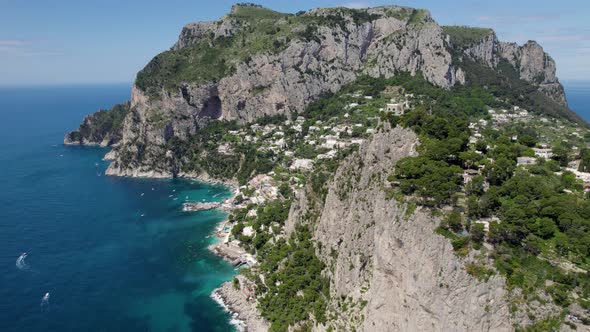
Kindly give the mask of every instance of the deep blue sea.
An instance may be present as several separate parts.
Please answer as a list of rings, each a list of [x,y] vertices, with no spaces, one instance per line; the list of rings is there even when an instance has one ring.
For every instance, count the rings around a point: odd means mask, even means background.
[[[129,85],[21,88],[0,88],[0,331],[176,331],[231,331],[230,318],[210,297],[210,292],[235,274],[233,268],[207,251],[205,247],[213,241],[208,236],[224,215],[219,212],[182,213],[180,204],[187,198],[194,201],[223,199],[230,194],[226,188],[182,180],[159,180],[104,177],[107,162],[100,160],[107,150],[93,147],[67,147],[62,145],[63,134],[77,127],[84,115],[128,99],[130,92]],[[17,259],[24,251],[29,255],[17,267]],[[42,297],[49,292],[49,299],[45,302]]]
[[[568,101],[570,108],[583,117],[586,121],[590,122],[590,81],[566,81],[562,82],[565,88],[566,92],[566,97]]]

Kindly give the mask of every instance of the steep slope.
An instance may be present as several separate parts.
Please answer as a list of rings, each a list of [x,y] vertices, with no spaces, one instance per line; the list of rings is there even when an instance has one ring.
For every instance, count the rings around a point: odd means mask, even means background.
[[[519,79],[532,83],[561,105],[567,106],[563,89],[556,76],[556,66],[554,60],[544,52],[542,47],[534,41],[529,41],[521,46],[514,43],[500,42],[493,30],[488,29],[452,26],[444,26],[443,31],[448,34],[450,43],[455,52],[468,57],[473,60],[484,64],[491,68],[497,69],[502,61],[506,61],[517,70]]]
[[[425,210],[409,211],[410,207],[385,196],[383,180],[399,159],[416,153],[418,139],[411,130],[396,127],[378,134],[344,162],[337,171],[332,182],[315,229],[315,239],[320,244],[322,260],[327,261],[333,301],[328,306],[340,318],[330,323],[338,330],[383,331],[512,331],[504,280],[496,275],[487,282],[477,280],[466,272],[462,261],[456,257],[448,240],[434,232],[439,220]],[[292,207],[287,228],[292,230],[297,223],[305,223],[309,204],[306,200],[314,195],[299,195],[299,199]],[[347,309],[343,309],[343,303],[348,303]]]
[[[184,27],[176,44],[169,50],[158,55],[138,74],[131,96],[130,111],[121,127],[113,127],[111,136],[120,138],[109,143],[119,143],[111,155],[115,158],[107,174],[134,176],[150,175],[177,176],[183,160],[170,160],[170,140],[186,141],[212,119],[249,122],[264,116],[302,111],[307,104],[325,93],[335,92],[361,74],[389,77],[401,72],[423,75],[426,80],[438,86],[446,88],[465,83],[467,72],[455,57],[457,47],[447,33],[431,17],[428,11],[396,6],[379,7],[366,10],[354,10],[342,8],[318,9],[293,15],[280,13],[252,5],[235,5],[229,14],[217,21],[193,23]],[[561,103],[566,102],[555,76],[555,64],[540,48],[532,46],[512,47],[500,43],[494,38],[488,43],[483,41],[476,46],[470,44],[466,54],[473,54],[473,59],[496,73],[498,58],[516,64],[521,73],[518,81],[535,83],[541,78],[539,89]],[[95,138],[87,136],[79,130],[69,135],[83,142],[94,142]],[[489,61],[485,54],[493,54]]]
[[[85,117],[78,130],[68,133],[64,138],[64,144],[69,145],[91,145],[110,146],[118,142],[122,137],[122,128],[123,122],[130,108],[129,102],[116,105],[111,110],[101,110]]]
[[[444,26],[443,31],[447,34],[449,43],[453,52],[454,64],[465,71],[467,83],[490,86],[502,91],[498,95],[506,96],[512,94],[515,100],[527,98],[526,106],[541,113],[566,118],[574,122],[585,123],[582,119],[568,108],[563,87],[556,76],[556,65],[554,60],[544,52],[542,47],[534,41],[529,41],[521,46],[516,44],[499,41],[494,31],[490,29],[455,26]]]

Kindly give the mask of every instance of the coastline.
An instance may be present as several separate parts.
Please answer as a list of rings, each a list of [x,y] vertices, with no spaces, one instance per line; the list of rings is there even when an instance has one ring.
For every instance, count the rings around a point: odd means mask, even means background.
[[[230,314],[230,324],[235,326],[238,331],[267,331],[271,325],[261,317],[253,297],[254,285],[243,276],[238,274],[234,277],[239,280],[240,288],[236,289],[233,284],[233,280],[229,280],[223,283],[210,294],[211,298],[226,311]],[[225,227],[229,221],[227,217],[218,223],[214,231],[215,242],[207,247],[213,254],[232,264],[247,252],[246,250],[235,243],[227,241],[231,231]],[[238,181],[214,178],[205,173],[198,174],[193,172],[179,172],[176,177],[200,182],[210,185],[221,185],[226,187],[232,194],[226,201],[231,202],[239,191]],[[106,176],[114,176],[140,178],[174,178],[173,173],[151,171],[145,172],[138,170],[123,169],[114,168],[111,163],[105,172]],[[235,207],[232,203],[219,209],[229,214]],[[87,145],[100,146],[100,144],[85,143],[79,144],[63,142],[68,146],[78,145],[82,146]],[[114,156],[111,149],[105,156],[104,160],[112,160]]]
[[[238,273],[234,278],[238,279],[240,285],[239,289],[235,288],[233,284],[233,280],[226,281],[211,293],[211,298],[232,316],[230,323],[235,326],[240,331],[258,332],[259,331],[268,331],[270,324],[261,316],[254,298],[254,284]],[[237,245],[233,242],[225,242],[230,231],[224,229],[229,219],[225,218],[216,228],[214,235],[217,241],[207,248],[214,254],[232,264],[246,253],[245,249]]]
[[[254,295],[254,284],[242,275],[238,274],[233,277],[239,280],[240,289],[234,288],[233,279],[223,283],[210,294],[211,298],[219,305],[231,315],[230,324],[234,325],[238,331],[256,332],[261,331],[268,331],[270,324],[260,315]],[[230,234],[231,230],[225,228],[229,220],[227,217],[217,224],[214,234],[216,242],[207,247],[213,254],[223,259],[233,265],[235,261],[240,259],[245,254],[247,254],[246,250],[232,241],[227,241]],[[219,184],[224,185],[232,190],[232,196],[228,200],[233,200],[239,190],[238,183],[234,181],[217,179],[206,176],[184,173],[178,177],[193,179],[210,184]],[[234,205],[230,203],[230,207],[223,209],[228,214],[232,212]]]
[[[227,311],[229,312],[232,317],[231,323],[237,327],[239,331],[257,332],[268,331],[270,324],[260,316],[259,312],[256,306],[256,302],[253,298],[253,285],[242,275],[235,276],[239,282],[240,288],[234,287],[233,282],[225,282],[218,288],[211,293],[211,298],[215,301]]]

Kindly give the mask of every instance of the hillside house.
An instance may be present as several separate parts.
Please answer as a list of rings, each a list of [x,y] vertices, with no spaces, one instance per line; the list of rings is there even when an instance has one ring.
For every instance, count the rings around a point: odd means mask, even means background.
[[[534,165],[536,162],[536,158],[532,157],[518,157],[517,160],[517,166],[521,166]]]
[[[404,114],[404,104],[402,103],[388,103],[387,102],[385,111],[388,113],[392,113],[397,116],[400,116]]]
[[[533,148],[533,150],[536,156],[542,158],[549,159],[553,156],[552,149],[548,148]]]

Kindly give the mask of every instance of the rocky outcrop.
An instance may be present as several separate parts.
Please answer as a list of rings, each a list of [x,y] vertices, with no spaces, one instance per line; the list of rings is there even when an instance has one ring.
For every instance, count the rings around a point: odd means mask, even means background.
[[[463,54],[494,69],[504,60],[511,64],[519,74],[519,78],[536,86],[546,95],[562,106],[567,106],[564,89],[556,77],[556,66],[555,62],[543,49],[539,44],[534,41],[529,41],[521,46],[514,43],[500,42],[494,32],[490,30],[489,34],[462,50]]]
[[[64,145],[98,145],[104,147],[113,145],[117,143],[121,140],[123,134],[121,129],[121,125],[129,110],[131,104],[127,103],[115,105],[111,110],[100,110],[85,117],[82,123],[78,129],[65,135],[64,140]]]
[[[232,282],[227,282],[213,292],[212,297],[229,311],[232,315],[232,323],[238,326],[240,331],[255,332],[259,332],[268,331],[270,324],[261,317],[257,309],[257,304],[253,296],[254,285],[244,276],[239,275],[235,277],[238,281],[236,285]]]
[[[481,281],[466,273],[464,261],[455,255],[449,240],[435,233],[439,220],[426,210],[409,211],[406,205],[385,197],[383,186],[396,161],[405,156],[415,155],[418,139],[412,131],[397,127],[392,130],[379,133],[345,161],[336,172],[314,231],[321,258],[328,266],[325,272],[331,281],[331,301],[328,308],[339,318],[329,323],[338,330],[377,331],[512,331],[513,327],[503,278],[497,275],[486,281]],[[300,194],[292,206],[286,230],[292,229],[295,223],[306,222],[309,195]],[[342,300],[348,301],[347,309],[343,309]]]

